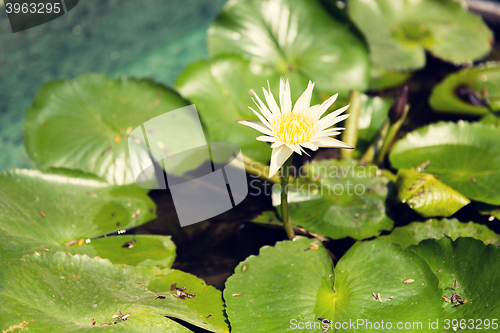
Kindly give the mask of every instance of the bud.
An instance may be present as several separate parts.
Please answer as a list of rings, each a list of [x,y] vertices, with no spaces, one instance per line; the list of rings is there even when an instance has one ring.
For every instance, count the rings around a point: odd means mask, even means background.
[[[408,97],[408,87],[409,86],[405,85],[398,94],[395,98],[390,108],[389,113],[389,117],[392,123],[393,123],[400,119],[407,103]]]

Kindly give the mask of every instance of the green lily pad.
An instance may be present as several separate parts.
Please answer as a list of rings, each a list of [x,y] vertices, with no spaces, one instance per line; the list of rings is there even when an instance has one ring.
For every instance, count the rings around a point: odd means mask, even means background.
[[[468,199],[458,192],[443,183],[433,175],[410,170],[400,169],[398,172],[397,184],[398,188],[398,200],[409,205],[414,210],[424,217],[442,216],[447,217],[453,214],[466,205],[470,203]]]
[[[153,267],[113,265],[108,260],[77,255],[73,256],[64,252],[27,255],[20,259],[16,258],[0,266],[0,328],[4,331],[14,330],[21,326],[34,332],[85,332],[104,324],[110,323],[111,325],[100,328],[108,332],[191,332],[165,316],[176,318],[213,332],[228,332],[223,311],[223,305],[220,292],[192,275],[171,269],[161,269]],[[183,299],[175,297],[176,290],[171,291],[171,286],[174,282],[178,288],[187,287],[184,292],[195,296]],[[129,314],[125,321],[115,317],[121,311],[122,316]]]
[[[472,237],[481,240],[486,244],[491,244],[500,245],[499,236],[486,226],[472,222],[462,223],[456,219],[431,219],[424,222],[413,222],[406,226],[397,228],[392,231],[390,235],[377,237],[380,239],[401,245],[405,249],[411,245],[418,245],[422,240],[429,239],[440,239],[445,235],[450,237],[454,240],[460,237]]]
[[[295,72],[316,83],[319,90],[329,94],[345,94],[352,89],[362,91],[367,88],[369,77],[369,67],[367,50],[362,41],[350,30],[349,26],[333,18],[317,0],[302,1],[288,0],[238,0],[228,2],[219,16],[208,31],[208,52],[213,56],[230,53],[239,54],[250,60],[269,66],[276,72],[275,76],[288,75]]]
[[[355,161],[324,160],[307,164],[303,170],[307,175],[307,182],[294,184],[296,189],[295,193],[289,194],[289,215],[293,225],[303,227],[308,231],[334,239],[349,237],[357,239],[363,239],[379,235],[382,230],[391,230],[393,226],[393,220],[387,215],[386,200],[389,191],[387,178],[379,174],[377,166],[361,166]],[[282,210],[277,207],[278,213]]]
[[[127,242],[132,241],[132,236],[118,236],[94,240],[82,246],[62,246],[71,241],[82,241],[124,229],[135,227],[155,218],[155,206],[144,190],[134,185],[128,186],[113,186],[101,180],[85,177],[73,172],[43,173],[37,170],[17,170],[0,174],[0,261],[45,249],[49,251],[67,250],[71,252],[106,257],[116,263],[161,265],[166,267],[170,266],[174,257],[175,247],[169,237],[151,236],[138,236],[132,248],[120,248]]]
[[[41,87],[26,115],[24,134],[26,149],[31,159],[44,169],[51,167],[73,169],[96,175],[113,184],[128,184],[135,182],[129,157],[128,136],[134,129],[150,119],[188,104],[175,92],[161,85],[145,80],[126,79],[113,80],[99,74],[89,74],[80,76],[73,80],[60,80],[47,83]],[[177,139],[179,149],[187,144],[186,149],[191,148],[188,143],[192,134],[180,128],[177,132],[168,135]],[[137,159],[148,158],[138,153]]]
[[[390,160],[393,167],[408,169],[418,166],[427,161],[431,163],[425,168],[426,172],[436,175],[444,183],[470,199],[496,205],[500,205],[500,155],[498,154],[500,138],[500,130],[493,126],[480,123],[469,123],[461,121],[457,123],[443,122],[424,127],[410,133],[404,138],[395,144],[390,154]]]
[[[401,70],[422,68],[425,64],[425,50],[444,60],[459,64],[467,63],[485,56],[490,52],[493,35],[481,18],[471,13],[460,2],[449,0],[408,1],[366,0],[368,1],[349,1],[347,7],[349,16],[365,36],[370,49],[370,55],[374,66],[383,68]]]
[[[183,96],[195,104],[207,129],[207,134],[211,142],[230,142],[238,145],[244,154],[257,161],[265,163],[270,160],[271,152],[269,144],[256,140],[260,133],[235,122],[239,120],[259,120],[255,114],[248,107],[254,107],[251,90],[255,91],[263,100],[262,87],[268,87],[268,81],[276,99],[278,100],[279,82],[279,75],[270,67],[254,64],[244,60],[240,56],[232,55],[216,58],[208,61],[204,60],[188,66],[176,81],[175,87]],[[307,80],[302,77],[294,74],[289,76],[292,93],[292,100],[298,98],[307,86]],[[322,102],[317,94],[313,94],[313,103]]]
[[[469,101],[459,96],[458,91],[459,88],[468,88],[473,90],[480,94],[486,92],[492,109],[495,110],[500,110],[500,67],[498,62],[489,62],[472,68],[465,68],[455,73],[451,74],[434,88],[430,98],[430,104],[433,109],[437,111],[461,114],[478,115],[484,115],[489,112],[487,107],[475,105]]]
[[[377,137],[380,131],[388,119],[388,115],[390,107],[394,98],[369,97],[363,93],[360,97],[362,102],[362,106],[361,113],[358,119],[358,140],[355,147],[355,156],[360,157],[373,142]]]
[[[332,262],[326,250],[316,241],[300,237],[297,241],[288,241],[277,243],[275,247],[262,247],[258,256],[251,256],[237,266],[234,274],[228,279],[224,293],[227,309],[227,314],[234,332],[282,332],[292,329],[298,332],[310,332],[313,328],[320,331],[318,318],[325,318],[338,324],[336,332],[348,332],[357,329],[360,333],[373,331],[360,326],[349,326],[349,321],[356,323],[358,319],[378,323],[382,320],[396,324],[401,321],[422,322],[427,325],[428,321],[437,319],[442,309],[442,291],[438,287],[438,280],[423,259],[411,252],[403,252],[400,247],[381,241],[375,241],[355,244],[338,263],[334,272]],[[373,297],[372,293],[381,293],[382,303]],[[414,279],[415,283],[407,284],[402,282],[410,278]]]
[[[407,249],[417,254],[427,261],[429,266],[439,279],[439,286],[443,291],[443,295],[451,299],[453,293],[459,294],[466,303],[457,305],[443,302],[444,311],[441,316],[442,326],[445,330],[450,332],[454,331],[453,327],[458,327],[460,332],[476,332],[481,322],[481,329],[491,332],[499,328],[498,308],[500,304],[500,288],[498,284],[498,274],[497,269],[500,258],[500,249],[494,245],[485,245],[482,241],[470,238],[458,238],[455,242],[445,237],[438,241],[432,240],[425,240],[417,246],[413,246]],[[493,323],[493,318],[497,324],[495,329]],[[486,328],[486,320],[490,322]]]

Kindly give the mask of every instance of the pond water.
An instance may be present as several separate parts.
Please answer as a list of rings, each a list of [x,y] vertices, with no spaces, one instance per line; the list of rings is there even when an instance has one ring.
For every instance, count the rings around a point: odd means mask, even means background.
[[[77,6],[66,14],[47,23],[22,32],[12,33],[4,6],[0,1],[0,170],[34,166],[24,150],[22,133],[25,109],[29,107],[41,84],[48,81],[58,79],[71,79],[84,73],[95,72],[103,73],[111,77],[130,76],[141,78],[150,78],[167,85],[172,85],[176,77],[186,65],[198,59],[207,57],[206,44],[206,30],[227,0],[149,0],[145,1],[129,0],[94,0],[80,1]]]

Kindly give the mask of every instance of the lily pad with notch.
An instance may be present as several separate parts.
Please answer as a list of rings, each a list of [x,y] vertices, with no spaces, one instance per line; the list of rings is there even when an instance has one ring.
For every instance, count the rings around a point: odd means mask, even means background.
[[[162,85],[146,80],[127,79],[113,80],[99,74],[86,74],[71,80],[59,80],[46,83],[41,87],[34,100],[32,105],[26,112],[24,135],[25,147],[31,159],[44,169],[53,167],[77,170],[98,176],[113,184],[120,185],[134,183],[127,138],[134,129],[150,119],[176,109],[184,107],[188,104],[174,91]],[[179,127],[176,132],[166,133],[171,140],[176,140],[176,147],[188,149],[192,134],[183,127]],[[149,158],[142,150],[134,158],[139,160]],[[184,123],[196,125],[197,120],[187,118]]]
[[[465,64],[484,57],[490,52],[493,39],[493,34],[479,16],[469,12],[466,7],[456,1],[448,0],[408,1],[369,0],[365,1],[348,1],[347,8],[349,16],[365,36],[370,50],[370,57],[375,67],[396,70],[412,70],[424,67],[425,63],[425,50],[441,59],[458,64]]]

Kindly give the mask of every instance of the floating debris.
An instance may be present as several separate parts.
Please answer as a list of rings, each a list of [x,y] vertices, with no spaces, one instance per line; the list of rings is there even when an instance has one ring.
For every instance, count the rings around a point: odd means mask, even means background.
[[[438,269],[440,270],[437,270],[437,273],[442,273],[442,269]]]
[[[136,284],[143,284],[147,282],[145,281],[141,281]]]
[[[176,289],[176,285],[178,284],[175,283],[171,285],[170,290],[171,291],[175,290]]]
[[[134,244],[135,242],[136,244],[136,241],[135,236],[132,240],[127,242],[122,245],[122,248],[126,248],[130,249],[133,248]]]
[[[47,215],[42,211],[40,209],[39,214],[44,218],[46,218]]]
[[[382,302],[382,298],[380,293],[377,293],[377,299],[381,304]]]
[[[405,284],[409,284],[414,282],[414,279],[408,279],[402,282]]]
[[[95,325],[96,324],[96,320],[94,319],[92,319],[92,325]]]
[[[394,298],[394,296],[392,295],[390,296],[386,299],[390,299],[389,300]]]
[[[210,315],[206,316],[206,318],[210,318],[212,315],[213,314],[208,314]]]
[[[240,296],[244,294],[242,293],[236,293],[232,294],[232,296]]]
[[[441,296],[444,298],[445,302],[450,303],[451,303],[451,300],[447,297],[445,295]]]
[[[245,272],[247,268],[247,265],[244,265],[242,268],[242,272]]]
[[[155,295],[155,300],[158,299],[166,299],[166,296],[162,295]]]

